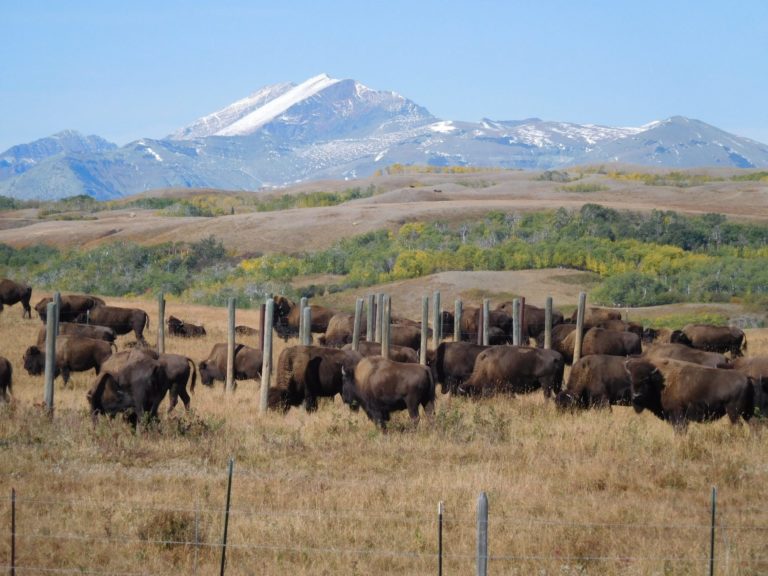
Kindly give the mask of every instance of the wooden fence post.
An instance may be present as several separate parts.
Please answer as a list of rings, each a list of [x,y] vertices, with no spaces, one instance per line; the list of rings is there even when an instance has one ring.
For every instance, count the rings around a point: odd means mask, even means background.
[[[382,323],[381,356],[388,360],[390,356],[391,326],[391,300],[389,295],[382,295]]]
[[[421,331],[420,340],[419,361],[421,365],[426,365],[427,341],[428,339],[427,328],[429,324],[429,297],[425,295],[422,299]]]
[[[488,552],[488,499],[485,492],[481,492],[477,504],[477,576],[487,576]]]
[[[225,389],[227,393],[233,392],[234,386],[234,376],[235,340],[235,297],[228,297],[228,318],[227,331],[228,339],[226,375]]]
[[[363,302],[364,302],[362,298],[357,298],[356,301],[353,330],[352,347],[354,351],[359,351],[359,346],[361,327],[362,318]]]
[[[312,342],[311,331],[311,307],[307,306],[302,309],[302,316],[303,332],[301,332],[301,345],[309,346]]]
[[[160,355],[165,353],[165,304],[164,293],[160,292],[158,295],[158,324],[157,347],[157,351]]]
[[[266,302],[265,310],[263,364],[262,363],[260,397],[260,411],[263,415],[267,412],[268,398],[268,391],[270,386],[272,363],[272,344],[273,328],[274,306],[274,300],[270,298]]]
[[[456,299],[454,305],[454,332],[453,339],[457,342],[461,341],[461,325],[462,307],[462,302],[460,299]]]
[[[514,298],[513,301],[512,310],[513,314],[512,343],[515,346],[521,346],[520,333],[520,302],[518,298]]]
[[[576,332],[573,359],[573,365],[581,358],[583,335],[584,316],[585,314],[586,298],[586,292],[580,292],[577,314]]]
[[[56,303],[52,301],[47,304],[46,319],[46,350],[44,379],[45,387],[44,402],[49,415],[53,415],[54,403],[54,386],[55,368],[56,346],[56,319],[58,315],[58,309]]]
[[[59,291],[56,291],[53,296],[53,301],[56,305],[56,309],[57,311],[55,315],[55,333],[57,337],[60,333],[59,328],[60,319],[61,301],[61,296]]]
[[[301,297],[299,305],[299,340],[300,344],[304,345],[308,345],[306,335],[308,331],[312,332],[306,321],[305,312],[304,312],[308,305],[308,299],[305,297]]]
[[[443,570],[443,522],[444,506],[444,502],[441,500],[438,505],[438,576],[442,576]]]
[[[258,344],[259,348],[263,353],[264,348],[265,336],[265,324],[266,304],[261,304],[260,307],[259,332],[259,340]]]
[[[441,302],[440,292],[436,290],[433,294],[433,348],[436,350],[442,338],[442,325]]]
[[[483,299],[482,308],[482,327],[481,331],[482,335],[482,339],[481,341],[482,345],[489,346],[490,313],[490,300],[486,298],[487,299]]]
[[[366,330],[365,339],[371,342],[375,341],[375,302],[375,295],[370,293],[367,297],[366,322]]]
[[[544,349],[551,349],[552,343],[552,322],[553,300],[551,296],[547,296],[545,304],[545,326]]]
[[[527,327],[525,323],[526,319],[525,308],[525,304],[526,300],[524,296],[521,296],[519,300],[519,340],[521,346],[529,346],[530,342],[529,341]]]

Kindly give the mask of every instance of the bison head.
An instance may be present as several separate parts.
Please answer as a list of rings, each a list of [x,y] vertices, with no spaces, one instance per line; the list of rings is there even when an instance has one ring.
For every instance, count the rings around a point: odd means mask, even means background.
[[[274,310],[275,320],[282,318],[287,316],[295,306],[295,303],[283,296],[276,295],[273,297],[274,303]]]
[[[30,375],[39,375],[43,373],[45,366],[45,354],[36,346],[31,346],[24,352],[23,361],[24,367]]]
[[[200,380],[203,385],[210,387],[212,387],[214,383],[214,376],[211,369],[208,365],[208,361],[204,360],[198,364],[198,371],[200,376]]]
[[[637,413],[641,413],[646,408],[657,414],[661,413],[661,392],[664,387],[663,377],[658,368],[648,361],[636,359],[630,359],[625,362],[625,367],[630,377],[630,388],[633,407]]]

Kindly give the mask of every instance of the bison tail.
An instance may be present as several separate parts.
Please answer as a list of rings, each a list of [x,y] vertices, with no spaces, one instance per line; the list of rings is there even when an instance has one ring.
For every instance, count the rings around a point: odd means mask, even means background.
[[[194,393],[196,382],[196,376],[197,374],[195,364],[193,360],[187,357],[187,361],[190,366],[191,370],[190,392]]]
[[[149,329],[150,327],[150,320],[149,316],[145,311],[145,323],[144,328]]]

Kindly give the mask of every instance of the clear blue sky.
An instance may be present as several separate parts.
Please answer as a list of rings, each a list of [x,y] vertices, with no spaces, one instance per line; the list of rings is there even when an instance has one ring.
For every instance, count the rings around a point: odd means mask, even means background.
[[[374,89],[394,90],[445,119],[476,121],[484,117],[503,121],[528,117],[619,126],[635,126],[674,115],[693,117],[734,133],[768,143],[768,1],[650,0],[631,1],[392,0],[373,2],[358,0],[218,0],[207,2],[191,0],[65,0],[4,0],[0,6],[0,150],[69,128],[104,137],[121,145],[141,137],[159,138],[268,84],[286,81],[300,82],[323,71],[336,78],[353,78]]]

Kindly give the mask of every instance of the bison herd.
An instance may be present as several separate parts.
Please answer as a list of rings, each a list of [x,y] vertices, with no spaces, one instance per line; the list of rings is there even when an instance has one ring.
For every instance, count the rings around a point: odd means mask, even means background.
[[[554,311],[550,348],[543,348],[545,310],[525,304],[521,330],[525,345],[510,345],[513,323],[509,301],[498,305],[489,315],[489,346],[475,344],[481,321],[481,309],[467,306],[459,319],[444,310],[441,321],[447,334],[458,324],[459,341],[446,340],[425,352],[426,366],[419,364],[422,325],[405,317],[391,317],[389,357],[383,357],[380,343],[369,340],[362,325],[357,351],[351,345],[355,316],[316,305],[311,306],[311,330],[318,345],[289,345],[280,353],[267,399],[268,408],[280,411],[303,405],[309,413],[318,409],[318,398],[339,396],[354,410],[361,409],[384,430],[392,412],[405,409],[415,423],[422,409],[429,416],[434,410],[437,384],[443,393],[474,398],[521,394],[539,390],[562,410],[619,405],[631,406],[638,412],[647,410],[683,430],[689,421],[711,420],[727,415],[733,423],[768,411],[768,357],[742,357],[747,344],[743,332],[737,328],[705,325],[687,325],[678,330],[652,330],[623,320],[618,312],[592,307],[585,316],[580,358],[573,362],[577,337],[575,320]],[[86,395],[91,414],[124,415],[134,424],[157,416],[161,401],[168,395],[170,413],[180,397],[188,410],[197,375],[206,387],[226,379],[228,346],[217,342],[207,357],[198,363],[180,354],[159,354],[146,343],[143,333],[150,319],[142,309],[108,306],[102,299],[86,295],[62,295],[54,368],[66,385],[72,372],[95,371],[95,380]],[[263,350],[237,343],[233,362],[235,380],[262,379]],[[283,296],[275,296],[274,331],[286,340],[299,334],[300,307]],[[22,302],[25,316],[30,316],[30,287],[4,279],[0,283],[0,307]],[[23,365],[28,374],[39,375],[45,370],[46,328],[24,354]],[[168,318],[168,334],[191,338],[205,336],[205,329],[172,316]],[[11,393],[12,365],[0,356],[0,402]],[[117,352],[116,336],[134,332],[136,347]],[[49,297],[34,306],[39,316],[45,322]],[[236,332],[252,334],[259,332],[243,326]],[[571,366],[567,382],[564,377],[566,364]]]

